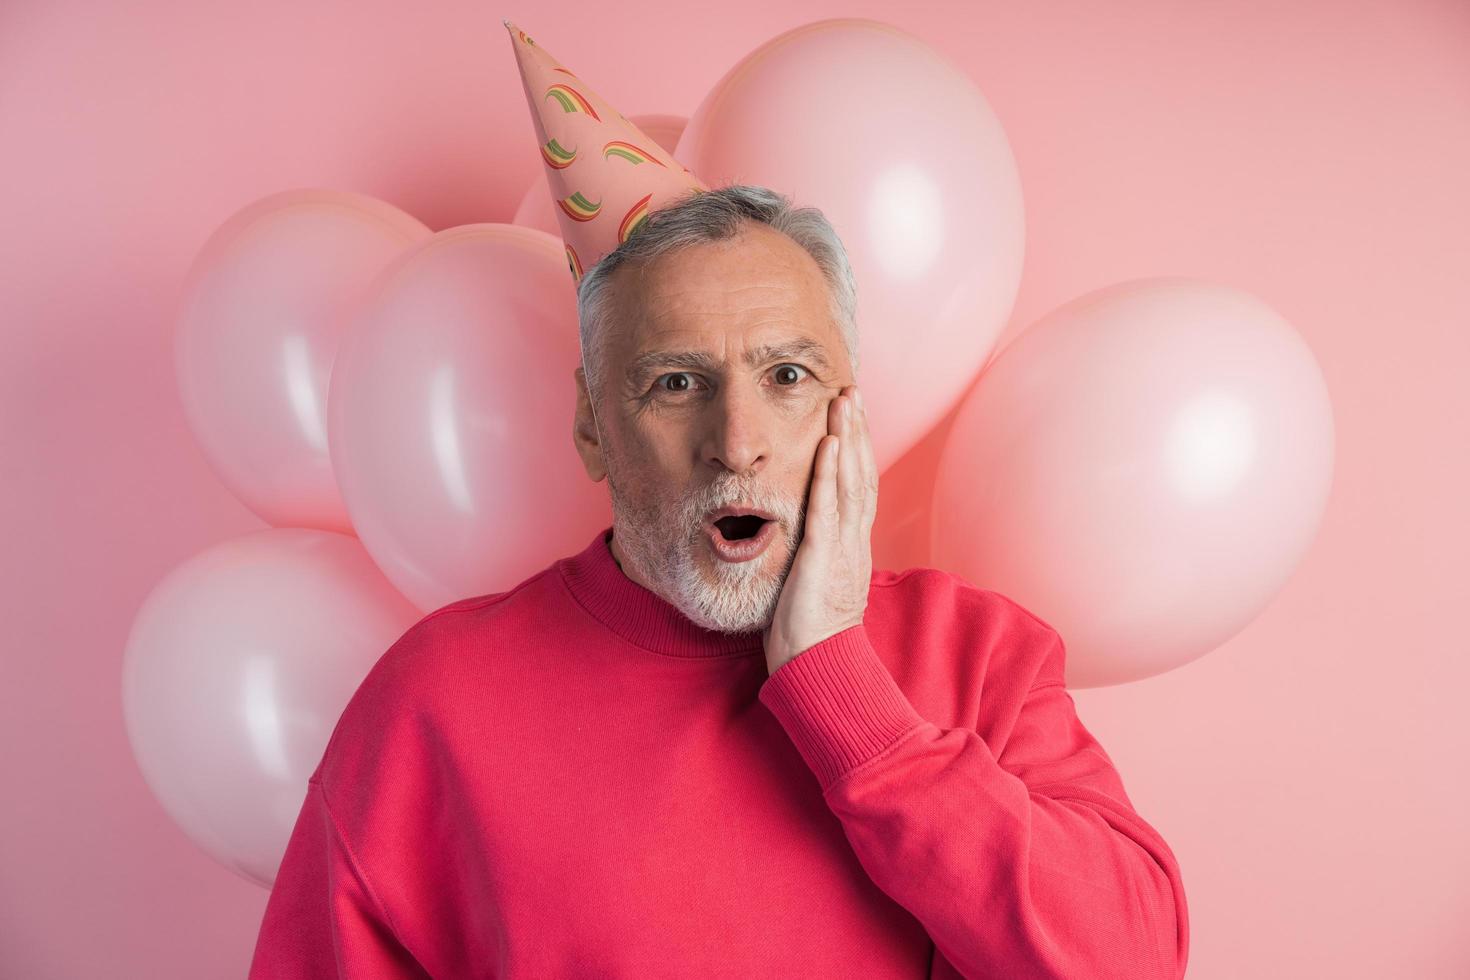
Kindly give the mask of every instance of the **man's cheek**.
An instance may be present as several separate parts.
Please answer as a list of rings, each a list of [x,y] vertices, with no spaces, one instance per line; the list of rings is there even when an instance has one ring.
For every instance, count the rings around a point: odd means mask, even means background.
[[[830,404],[837,393],[822,385],[814,385],[799,397],[792,398],[786,405],[786,413],[793,430],[793,435],[798,434],[802,437],[813,434],[813,451],[815,451],[815,442],[828,432],[827,416]]]

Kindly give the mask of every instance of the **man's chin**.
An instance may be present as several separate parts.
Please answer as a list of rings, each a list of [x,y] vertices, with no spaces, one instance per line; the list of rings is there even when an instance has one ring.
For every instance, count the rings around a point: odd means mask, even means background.
[[[773,568],[781,568],[780,553],[786,546],[784,539],[772,542],[761,555],[747,562],[730,563],[721,559],[708,539],[695,542],[694,579],[685,581],[674,589],[680,595],[677,603],[688,618],[708,629],[725,633],[745,633],[762,631],[769,625],[782,584],[772,579]]]

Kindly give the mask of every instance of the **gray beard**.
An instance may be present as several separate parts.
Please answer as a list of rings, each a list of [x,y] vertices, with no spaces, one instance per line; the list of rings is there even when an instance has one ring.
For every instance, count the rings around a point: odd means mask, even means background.
[[[760,632],[769,626],[804,530],[804,507],[792,508],[789,503],[745,487],[732,478],[687,496],[672,514],[624,494],[608,459],[608,480],[614,518],[614,534],[622,557],[654,591],[700,627],[723,633]],[[767,569],[769,553],[747,562],[731,563],[715,560],[713,580],[696,562],[697,549],[704,549],[702,519],[711,510],[738,498],[749,500],[779,516],[777,532],[787,537],[786,557],[778,570]]]

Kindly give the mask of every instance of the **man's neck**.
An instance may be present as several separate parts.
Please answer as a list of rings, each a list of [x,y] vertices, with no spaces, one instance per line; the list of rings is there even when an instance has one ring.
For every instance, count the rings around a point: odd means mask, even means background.
[[[609,543],[611,552],[615,562],[624,575],[638,584],[647,587],[640,577],[633,573],[632,568],[620,553],[615,533],[611,537]]]

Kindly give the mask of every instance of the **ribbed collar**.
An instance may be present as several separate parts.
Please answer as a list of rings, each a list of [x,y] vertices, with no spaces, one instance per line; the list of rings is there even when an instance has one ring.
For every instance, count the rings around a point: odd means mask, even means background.
[[[609,525],[598,533],[587,547],[578,554],[560,559],[556,563],[564,582],[574,597],[593,617],[627,641],[656,653],[686,657],[715,657],[764,652],[761,632],[733,634],[705,629],[691,621],[673,604],[629,578],[617,563],[609,546],[614,529]]]

